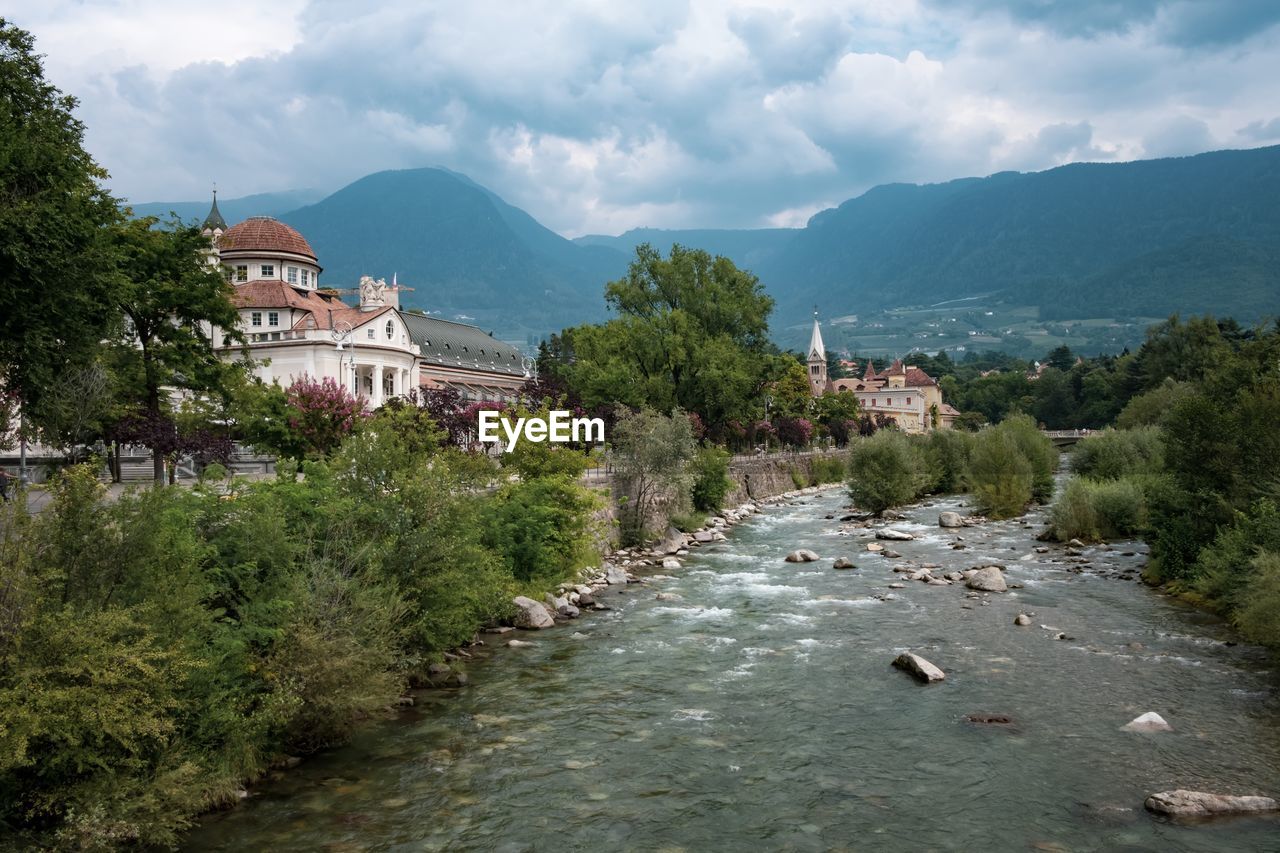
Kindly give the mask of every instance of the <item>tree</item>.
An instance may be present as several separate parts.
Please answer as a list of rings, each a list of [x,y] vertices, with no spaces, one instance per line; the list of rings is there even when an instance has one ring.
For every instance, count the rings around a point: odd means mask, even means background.
[[[218,326],[229,340],[243,339],[236,330],[239,316],[231,300],[233,288],[208,257],[209,242],[196,227],[174,222],[170,228],[157,229],[154,216],[128,222],[118,229],[120,252],[117,271],[117,307],[124,319],[122,334],[114,346],[118,372],[124,391],[151,421],[168,413],[167,388],[199,395],[221,390],[231,369],[214,350],[210,326]],[[156,483],[164,482],[163,454],[153,452]]]
[[[614,461],[626,501],[621,503],[622,537],[625,544],[636,544],[643,540],[650,521],[654,519],[660,499],[669,500],[669,516],[681,510],[681,504],[687,500],[694,478],[690,467],[697,450],[688,417],[678,410],[667,416],[651,410],[631,411],[620,408],[613,433]]]
[[[115,201],[99,184],[107,176],[82,147],[84,127],[72,114],[77,101],[44,81],[42,63],[33,52],[33,37],[0,17],[0,383],[19,396],[27,415],[39,414],[42,392],[71,367],[89,363],[118,316],[114,306],[118,282],[114,274],[110,226],[122,218]]]
[[[541,354],[539,368],[562,376],[588,409],[614,403],[666,411],[676,408],[697,413],[713,435],[721,433],[729,422],[758,416],[764,384],[771,379],[773,346],[769,343],[767,320],[773,304],[757,278],[721,256],[713,259],[707,252],[674,245],[667,259],[646,243],[638,248],[625,278],[607,284],[606,301],[619,316],[602,325],[586,325],[567,330]]]

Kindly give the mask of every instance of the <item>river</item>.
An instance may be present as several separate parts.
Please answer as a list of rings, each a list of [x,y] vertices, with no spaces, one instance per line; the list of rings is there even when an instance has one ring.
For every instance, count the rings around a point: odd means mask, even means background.
[[[607,600],[618,608],[531,636],[532,648],[501,649],[470,666],[471,687],[419,693],[417,706],[262,786],[238,809],[209,817],[190,835],[185,849],[302,851],[533,850],[833,850],[1250,851],[1280,849],[1280,820],[1248,817],[1187,826],[1153,818],[1141,806],[1147,794],[1180,787],[1228,793],[1280,793],[1280,701],[1272,662],[1261,649],[1240,644],[1221,622],[1134,581],[1145,556],[1140,542],[1087,549],[1077,563],[1058,545],[1044,555],[1034,552],[1041,515],[949,532],[936,526],[939,510],[959,508],[963,497],[930,500],[892,526],[917,534],[916,541],[891,543],[900,561],[866,553],[867,530],[840,535],[841,489],[772,506],[734,529],[728,541],[697,550],[674,579],[637,585]],[[887,587],[902,562],[942,564],[940,572],[997,562],[1021,589],[969,599],[962,585]],[[909,648],[946,670],[947,680],[925,687],[889,664]],[[1121,731],[1122,725],[1147,710],[1162,714],[1175,730],[1151,735]],[[781,558],[800,546],[819,552],[822,562],[794,566]],[[974,724],[968,714],[1005,715],[1010,724]],[[831,558],[853,556],[858,570],[832,570]],[[1013,626],[1018,612],[1035,613],[1030,627]],[[657,590],[681,595],[680,601],[655,601]]]

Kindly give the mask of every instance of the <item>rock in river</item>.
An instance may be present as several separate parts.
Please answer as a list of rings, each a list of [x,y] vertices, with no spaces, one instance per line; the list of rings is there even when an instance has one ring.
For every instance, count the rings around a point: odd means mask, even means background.
[[[945,511],[939,514],[939,526],[945,528],[959,528],[964,526],[962,517],[957,513],[953,511]]]
[[[674,557],[666,557],[662,562],[662,568],[665,570],[677,570],[681,568],[681,564],[679,560]]]
[[[514,621],[516,627],[531,629],[541,629],[553,627],[555,623],[553,618],[544,605],[524,596],[517,596],[512,600],[517,609]]]
[[[848,557],[839,557],[834,561],[833,566],[834,569],[853,569],[857,567]]]
[[[895,541],[911,541],[915,538],[912,534],[902,531],[890,528],[883,528],[876,532],[876,539]]]
[[[1018,626],[1027,626],[1031,625],[1031,618],[1026,614],[1020,613],[1015,617],[1014,624]]]
[[[986,566],[977,571],[965,582],[968,588],[980,591],[995,592],[1004,592],[1007,588],[1002,572],[997,566]]]
[[[1121,728],[1125,731],[1148,732],[1171,731],[1172,727],[1162,716],[1155,712],[1148,712],[1141,715]]]
[[[908,672],[922,682],[929,683],[944,680],[945,676],[944,672],[932,663],[917,655],[908,652],[900,655],[893,661],[893,665]]]
[[[611,564],[606,564],[606,580],[609,585],[625,585],[628,581],[628,576],[626,570]]]
[[[1280,807],[1275,799],[1262,796],[1239,796],[1225,795],[1179,789],[1152,794],[1145,802],[1146,809],[1160,814],[1183,817],[1204,817],[1216,815],[1252,813],[1274,811]]]
[[[785,557],[785,561],[790,563],[811,562],[820,559],[819,555],[808,549],[799,549],[792,552]]]

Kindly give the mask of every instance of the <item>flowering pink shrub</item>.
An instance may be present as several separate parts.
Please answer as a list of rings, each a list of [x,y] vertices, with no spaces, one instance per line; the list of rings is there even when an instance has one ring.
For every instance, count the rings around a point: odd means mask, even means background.
[[[320,381],[305,376],[296,380],[285,392],[288,406],[287,424],[294,437],[297,450],[307,457],[325,456],[338,447],[346,436],[353,430],[358,420],[366,416],[364,399],[352,395],[347,389],[328,376]]]
[[[813,424],[805,418],[779,418],[775,424],[779,440],[788,445],[795,447],[807,446],[812,438],[814,429]]]

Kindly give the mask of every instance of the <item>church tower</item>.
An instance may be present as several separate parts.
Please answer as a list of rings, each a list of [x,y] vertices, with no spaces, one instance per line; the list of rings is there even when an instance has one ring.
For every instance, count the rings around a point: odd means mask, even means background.
[[[815,309],[812,333],[807,355],[808,372],[811,394],[816,397],[820,396],[828,390],[827,360],[824,345],[821,334],[817,311]]]

